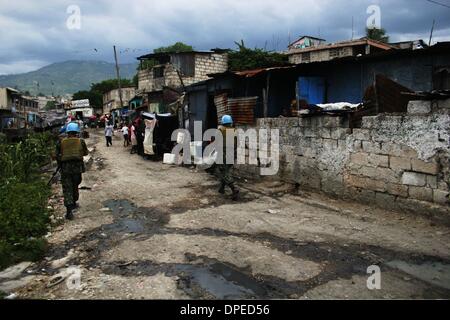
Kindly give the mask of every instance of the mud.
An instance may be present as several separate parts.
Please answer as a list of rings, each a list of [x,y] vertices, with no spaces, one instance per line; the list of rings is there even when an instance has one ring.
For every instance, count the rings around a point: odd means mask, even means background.
[[[366,206],[315,195],[298,189],[295,185],[247,179],[237,179],[242,193],[240,201],[236,202],[217,193],[218,182],[214,176],[191,168],[180,168],[142,159],[117,143],[107,149],[94,131],[89,143],[96,147],[93,164],[85,175],[83,184],[91,189],[81,191],[80,207],[73,222],[67,222],[49,238],[51,246],[46,258],[28,269],[26,274],[38,276],[38,280],[17,292],[21,298],[82,299],[162,298],[233,299],[302,299],[310,297],[321,299],[450,298],[446,275],[450,261],[450,229],[431,220],[407,213],[388,212]],[[62,270],[51,266],[63,258],[66,266],[77,266],[83,270],[83,290],[68,290],[63,282],[47,288],[50,279]],[[369,291],[366,286],[367,269],[371,265],[379,265],[383,273],[383,291]]]

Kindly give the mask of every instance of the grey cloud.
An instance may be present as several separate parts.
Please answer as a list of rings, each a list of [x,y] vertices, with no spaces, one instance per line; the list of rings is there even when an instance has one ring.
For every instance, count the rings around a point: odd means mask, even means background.
[[[367,18],[366,9],[371,3],[381,6],[382,24],[394,42],[408,38],[428,38],[432,20],[436,19],[436,41],[450,41],[450,10],[422,0],[363,0],[359,1],[345,0],[287,0],[283,1],[267,0],[191,0],[187,2],[183,0],[152,1],[146,0],[114,1],[63,0],[17,1],[0,0],[0,73],[21,72],[25,69],[53,62],[76,59],[112,60],[112,45],[116,44],[122,51],[120,58],[122,62],[134,61],[136,57],[156,47],[182,41],[191,44],[198,49],[207,49],[215,47],[234,47],[234,41],[244,39],[248,45],[284,50],[290,37],[291,41],[301,34],[319,35],[329,41],[350,39],[353,16],[355,36],[363,36]],[[82,30],[68,30],[65,25],[67,17],[66,8],[72,4],[80,5],[82,15]],[[450,0],[439,0],[449,4]],[[132,48],[127,52],[123,52],[125,48]]]

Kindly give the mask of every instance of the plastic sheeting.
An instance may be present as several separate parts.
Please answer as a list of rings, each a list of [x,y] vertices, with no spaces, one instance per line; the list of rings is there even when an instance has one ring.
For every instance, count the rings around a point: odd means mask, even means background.
[[[147,120],[146,118],[145,123],[146,127],[145,131],[144,146],[144,154],[149,155],[153,155],[155,154],[153,146],[153,135],[157,120]]]

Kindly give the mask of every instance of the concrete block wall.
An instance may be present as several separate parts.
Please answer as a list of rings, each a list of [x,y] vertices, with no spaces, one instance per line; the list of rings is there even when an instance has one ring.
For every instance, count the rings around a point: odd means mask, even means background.
[[[436,102],[414,101],[410,103],[407,114],[395,115],[384,114],[371,117],[363,117],[362,128],[350,129],[348,120],[343,117],[320,116],[309,118],[292,118],[258,119],[257,128],[271,128],[280,130],[280,169],[278,175],[273,178],[300,185],[301,189],[317,191],[341,198],[348,198],[377,205],[389,209],[400,209],[424,212],[449,212],[450,162],[450,100]],[[245,165],[238,168],[244,171],[251,170],[252,175],[257,173],[257,168]]]
[[[228,67],[228,54],[224,53],[225,54],[214,53],[209,55],[201,54],[197,54],[195,58],[195,76],[192,83],[203,81],[209,79],[208,74],[221,73],[227,71]]]
[[[195,54],[195,76],[182,76],[185,87],[186,86],[209,79],[208,74],[225,72],[228,68],[228,54],[211,53],[213,54]],[[152,69],[138,71],[138,86],[140,91],[148,92],[160,90],[165,86],[175,88],[179,88],[182,86],[177,72],[174,66],[170,64],[166,64],[163,78],[153,78],[153,73]]]

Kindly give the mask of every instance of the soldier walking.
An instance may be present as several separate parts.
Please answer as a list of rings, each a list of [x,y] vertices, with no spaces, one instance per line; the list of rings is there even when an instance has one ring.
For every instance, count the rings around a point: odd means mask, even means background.
[[[232,175],[233,164],[228,164],[226,160],[227,152],[232,152],[234,158],[236,145],[236,141],[233,142],[234,146],[233,150],[227,150],[227,133],[235,139],[235,130],[233,127],[233,121],[232,117],[228,115],[224,115],[222,118],[222,125],[218,127],[222,134],[223,142],[223,164],[217,164],[217,169],[220,180],[220,186],[219,193],[225,194],[225,189],[228,185],[232,192],[232,199],[236,202],[239,198],[239,190],[236,188],[233,176]]]
[[[67,127],[67,137],[57,143],[56,150],[58,165],[61,169],[61,180],[64,198],[64,204],[67,210],[66,219],[73,220],[74,216],[72,211],[78,206],[77,202],[79,198],[79,192],[78,188],[82,181],[82,175],[85,171],[83,157],[89,154],[85,141],[79,138],[80,129],[78,123],[70,123]]]

